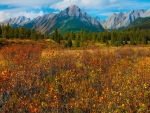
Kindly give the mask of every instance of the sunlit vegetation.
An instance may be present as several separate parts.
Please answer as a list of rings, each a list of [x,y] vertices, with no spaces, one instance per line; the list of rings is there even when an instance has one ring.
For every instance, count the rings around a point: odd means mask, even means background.
[[[41,33],[36,31],[37,30],[31,29],[27,29],[23,27],[15,27],[15,29],[12,25],[11,27],[8,23],[8,25],[4,25],[0,26],[0,38],[11,39],[27,39],[34,40],[38,40],[46,38],[48,38],[48,35],[44,34]]]
[[[81,47],[82,47],[86,44],[87,47],[88,45],[89,44],[86,42],[91,42],[95,43],[104,44],[107,46],[116,46],[133,45],[146,45],[150,43],[150,30],[148,29],[144,30],[131,28],[123,31],[112,30],[112,31],[105,30],[104,32],[88,32],[85,30],[81,30],[78,32],[72,32],[74,31],[67,32],[63,34],[57,28],[50,34],[41,34],[40,32],[36,31],[33,29],[27,29],[22,27],[18,27],[14,28],[12,26],[8,25],[4,25],[0,26],[0,39],[2,38],[3,39],[16,39],[27,40],[25,39],[37,41],[43,39],[50,39],[52,42],[52,40],[59,44],[61,44],[61,42],[65,42],[63,44],[65,48],[70,47],[76,48]],[[1,40],[0,40],[0,44],[2,43]]]
[[[40,45],[26,44],[14,44],[16,45],[7,46],[3,47],[0,51],[0,112],[4,113],[7,112],[19,112],[24,113],[28,112],[35,113],[85,113],[114,112],[119,113],[123,112],[132,113],[146,113],[150,112],[150,47],[114,47],[98,49],[77,50],[60,50],[54,51],[49,49],[43,50]]]
[[[103,32],[86,32],[86,30],[82,30],[78,32],[74,33],[73,31],[69,32],[67,32],[63,35],[60,33],[59,33],[57,29],[49,36],[49,38],[60,44],[60,40],[62,40],[66,42],[64,46],[67,47],[68,41],[72,41],[75,43],[70,47],[76,47],[74,48],[81,47],[86,43],[88,47],[88,41],[96,43],[106,44],[104,45],[109,46],[116,46],[133,45],[145,45],[149,44],[150,38],[150,30],[147,30],[133,29],[134,28],[122,31],[113,30],[111,31],[106,30]]]

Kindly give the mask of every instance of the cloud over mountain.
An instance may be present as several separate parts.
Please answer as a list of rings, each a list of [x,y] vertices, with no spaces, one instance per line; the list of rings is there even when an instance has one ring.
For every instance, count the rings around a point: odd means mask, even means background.
[[[124,3],[124,0],[1,0],[0,5],[0,21],[1,21],[9,17],[22,16],[24,16],[32,18],[39,15],[39,13],[44,12],[42,13],[46,14],[50,12],[57,12],[73,4],[78,6],[92,16],[95,17],[98,15],[102,19],[104,20],[105,19],[109,16],[105,14],[116,12],[128,12],[132,10],[141,9],[145,8],[144,9],[146,10],[150,8],[150,4],[149,1],[145,0],[139,1],[141,0],[126,0]],[[23,15],[17,15],[19,14],[25,14]]]

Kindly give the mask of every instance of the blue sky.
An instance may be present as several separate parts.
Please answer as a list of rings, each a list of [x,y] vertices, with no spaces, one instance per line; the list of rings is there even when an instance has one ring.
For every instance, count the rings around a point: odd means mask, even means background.
[[[50,13],[55,13],[59,12],[64,9],[70,6],[71,5],[75,5],[79,6],[79,7],[90,15],[94,17],[99,16],[101,20],[105,20],[111,13],[116,12],[114,13],[124,12],[128,12],[132,10],[140,9],[144,9],[145,10],[150,9],[150,1],[148,0],[0,0],[0,21],[2,21],[9,18],[14,18],[20,16],[25,16],[32,19],[38,16],[41,16],[47,13],[52,12]]]

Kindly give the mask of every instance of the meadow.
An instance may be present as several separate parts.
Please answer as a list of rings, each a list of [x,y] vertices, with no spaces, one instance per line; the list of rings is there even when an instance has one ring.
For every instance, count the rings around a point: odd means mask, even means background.
[[[46,49],[41,46],[34,44],[13,44],[11,45],[2,47],[0,51],[0,112],[3,113],[71,113],[149,113],[150,111],[150,47],[135,46],[105,47],[81,49]]]

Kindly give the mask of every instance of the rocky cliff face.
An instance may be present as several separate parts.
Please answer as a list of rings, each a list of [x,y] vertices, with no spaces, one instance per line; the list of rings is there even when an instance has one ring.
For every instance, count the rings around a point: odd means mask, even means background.
[[[107,27],[107,29],[117,29],[121,27],[126,27],[127,26],[136,19],[140,17],[144,14],[145,11],[143,10],[133,10],[133,11],[126,13],[121,12],[121,13],[118,14],[114,13],[104,22],[103,27]]]
[[[32,20],[28,19],[24,17],[20,18],[20,17],[16,19],[9,19],[2,23],[8,24],[15,25],[15,24],[19,26],[23,26],[27,28],[33,28],[43,33],[48,33],[48,34],[54,31],[55,28],[61,29],[72,30],[76,29],[77,30],[81,30],[83,27],[83,29],[87,27],[89,31],[102,31],[104,30],[100,22],[96,19],[90,16],[85,12],[78,7],[78,6],[73,5],[65,9],[59,13],[49,13],[43,16],[40,16]],[[69,25],[69,28],[65,28],[63,27],[68,27]]]
[[[54,31],[55,28],[58,28],[59,30],[64,29],[68,30],[72,30],[77,29],[76,30],[88,28],[89,31],[102,31],[105,29],[103,28],[112,29],[117,29],[119,28],[128,26],[131,23],[136,19],[140,17],[150,17],[150,9],[146,11],[142,10],[135,10],[125,13],[121,12],[118,14],[115,13],[111,14],[105,22],[101,21],[99,17],[94,18],[90,16],[85,12],[78,7],[79,6],[72,5],[71,6],[63,10],[59,13],[49,13],[43,16],[40,16],[31,20],[30,19],[23,16],[17,17],[19,18],[8,19],[1,23],[0,24],[8,24],[16,26],[23,26],[27,28],[33,28],[43,33],[48,33],[48,34]],[[69,27],[67,28],[64,27]]]
[[[142,17],[150,17],[150,9],[148,9],[145,13],[140,16]]]
[[[30,21],[30,18],[26,18],[25,16],[21,16],[17,18],[11,18],[13,19],[10,18],[1,23],[1,24],[8,25],[6,24],[13,25],[19,25],[27,22]]]

